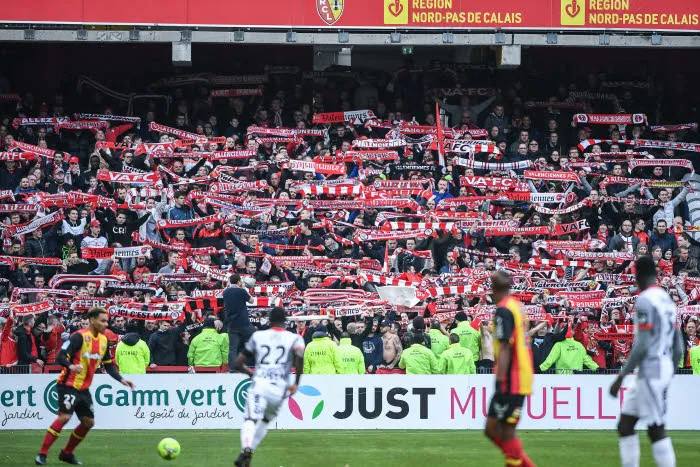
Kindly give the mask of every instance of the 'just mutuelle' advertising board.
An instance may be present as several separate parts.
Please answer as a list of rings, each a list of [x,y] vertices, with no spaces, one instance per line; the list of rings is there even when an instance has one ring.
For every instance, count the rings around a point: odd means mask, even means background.
[[[371,375],[339,376],[304,376],[298,393],[285,400],[273,427],[284,429],[483,429],[494,382],[493,375],[445,376]],[[105,375],[97,375],[91,387],[97,429],[239,429],[251,380],[235,374],[178,375],[144,375],[131,377],[137,387],[133,392]],[[622,400],[610,397],[607,390],[615,377],[607,375],[536,375],[532,396],[528,397],[522,410],[521,427],[527,429],[614,429]],[[3,376],[0,382],[0,430],[45,429],[54,420],[58,407],[56,380],[52,375]],[[700,430],[700,421],[684,402],[700,383],[700,376],[681,375],[674,378],[668,394],[668,429]],[[629,377],[625,383],[630,384],[634,377]]]

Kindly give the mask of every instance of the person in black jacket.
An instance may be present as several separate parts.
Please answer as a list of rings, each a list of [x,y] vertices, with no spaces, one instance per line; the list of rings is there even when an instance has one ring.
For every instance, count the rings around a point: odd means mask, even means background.
[[[18,364],[20,367],[25,366],[28,368],[33,362],[43,367],[44,362],[39,357],[38,347],[34,336],[32,332],[35,322],[35,317],[31,314],[23,315],[22,322],[22,326],[17,328],[15,332],[17,343]],[[29,373],[28,369],[26,372]]]
[[[344,328],[350,335],[352,345],[362,350],[362,344],[372,330],[372,317],[368,316],[365,316],[364,320],[359,322],[343,322]],[[340,340],[342,332],[335,327],[334,319],[332,319],[327,321],[327,332],[338,340]]]
[[[532,339],[532,349],[534,369],[536,373],[540,373],[539,367],[546,359],[556,342],[564,341],[568,328],[568,323],[561,328],[557,325],[551,333],[551,322],[547,321],[542,321],[531,329],[528,334]]]
[[[150,368],[158,366],[171,366],[176,365],[177,361],[176,346],[182,332],[184,332],[186,326],[192,323],[190,315],[186,314],[185,322],[177,326],[173,327],[170,321],[160,321],[158,331],[152,334],[148,343],[151,354]]]
[[[127,214],[119,210],[116,216],[108,209],[94,211],[96,218],[100,221],[107,236],[109,244],[118,243],[123,247],[127,247],[132,245],[132,234],[139,229],[141,225],[145,223],[152,213],[148,211],[134,222],[127,223]]]
[[[68,254],[70,255],[64,260],[65,272],[71,274],[86,275],[97,269],[98,265],[97,261],[93,259],[84,260],[78,257],[78,252],[74,251]]]

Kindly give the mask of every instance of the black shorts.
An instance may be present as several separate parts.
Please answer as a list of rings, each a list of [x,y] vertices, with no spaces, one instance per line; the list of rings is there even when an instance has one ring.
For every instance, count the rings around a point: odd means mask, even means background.
[[[71,387],[59,384],[57,385],[58,397],[59,413],[68,414],[73,414],[74,412],[80,417],[94,418],[93,405],[92,397],[89,390],[77,390]]]
[[[521,395],[502,394],[497,393],[492,397],[488,412],[488,417],[493,417],[502,422],[514,425],[518,424],[525,396]]]

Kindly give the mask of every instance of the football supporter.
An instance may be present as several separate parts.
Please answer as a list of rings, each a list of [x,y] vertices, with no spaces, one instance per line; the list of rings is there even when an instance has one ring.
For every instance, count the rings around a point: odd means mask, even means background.
[[[531,322],[541,323],[548,312],[553,321],[534,335],[536,367],[544,362],[558,334],[551,331],[568,314],[589,319],[587,350],[608,368],[621,365],[630,351],[633,294],[624,297],[618,292],[631,284],[632,258],[652,251],[664,277],[659,281],[676,303],[683,323],[698,312],[696,214],[690,207],[699,188],[693,174],[698,135],[696,122],[650,125],[654,122],[684,121],[691,113],[686,101],[666,110],[650,104],[644,87],[604,88],[607,95],[635,94],[641,117],[633,121],[611,101],[582,98],[605,87],[599,80],[553,89],[522,74],[511,86],[464,65],[432,63],[426,67],[402,67],[400,76],[451,76],[447,85],[418,78],[410,88],[401,79],[369,96],[355,87],[355,78],[298,71],[287,81],[270,71],[268,81],[243,98],[201,100],[200,81],[160,87],[176,103],[167,111],[150,101],[127,117],[114,107],[79,96],[61,96],[57,112],[77,126],[108,121],[107,131],[80,131],[51,122],[31,127],[35,105],[0,102],[0,114],[6,122],[0,161],[0,215],[5,225],[0,270],[5,297],[19,320],[33,308],[39,328],[48,321],[47,302],[66,329],[77,328],[90,299],[121,310],[125,326],[136,322],[146,338],[168,312],[180,323],[192,309],[199,324],[211,312],[224,316],[234,359],[252,329],[266,327],[266,312],[280,303],[293,315],[331,315],[338,324],[327,328],[335,340],[346,329],[355,347],[379,336],[373,320],[397,322],[396,336],[421,335],[431,347],[429,334],[412,320],[435,319],[457,334],[486,371],[494,358],[486,326],[496,312],[483,271],[506,270],[517,280],[514,292],[525,305]],[[187,336],[181,332],[156,353],[161,365],[186,364]],[[379,286],[414,286],[422,293],[401,305],[380,303]],[[240,274],[242,291],[251,297],[227,310],[227,276]],[[383,370],[397,364],[401,354],[386,347],[391,340],[381,325],[383,353],[372,367]],[[435,100],[454,119],[440,121],[440,141],[435,116]],[[579,123],[604,120],[611,114],[630,123],[617,125]],[[476,93],[467,85],[482,79],[488,92]],[[78,297],[88,277],[98,289]],[[361,72],[359,81],[371,83],[383,78]],[[64,107],[91,114],[66,115]],[[39,345],[36,358],[50,361]],[[569,76],[555,73],[552,78],[565,83]],[[201,125],[202,137],[186,133]],[[204,92],[219,88],[213,78]],[[292,82],[302,83],[298,90],[285,89]],[[197,117],[189,111],[197,98]],[[70,302],[87,301],[71,309]]]

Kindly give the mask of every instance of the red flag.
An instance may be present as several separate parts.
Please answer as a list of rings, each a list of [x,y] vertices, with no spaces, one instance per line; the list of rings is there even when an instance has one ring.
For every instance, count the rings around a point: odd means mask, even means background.
[[[441,122],[441,119],[439,105],[436,101],[436,113],[435,118],[436,116],[437,134],[437,148],[439,157],[438,160],[438,165],[445,166],[446,164],[443,151],[444,145],[443,134]]]

